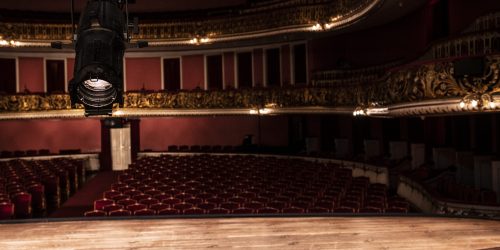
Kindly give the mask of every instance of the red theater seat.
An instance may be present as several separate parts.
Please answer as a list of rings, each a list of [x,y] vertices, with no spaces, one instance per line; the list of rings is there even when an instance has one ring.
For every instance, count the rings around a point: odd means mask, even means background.
[[[355,209],[354,208],[346,207],[339,207],[341,208],[336,208],[332,211],[335,213],[355,213]]]
[[[241,206],[237,203],[233,202],[225,202],[220,204],[220,208],[231,210],[234,210],[240,207]]]
[[[152,205],[160,202],[159,200],[152,198],[149,198],[141,200],[140,199],[139,203],[143,204],[149,207],[150,206]]]
[[[359,213],[380,213],[383,211],[379,208],[373,207],[365,207],[367,208],[363,208],[359,209]]]
[[[131,196],[122,194],[120,195],[113,196],[113,197],[112,201],[113,199],[116,203],[117,202],[121,200],[131,198],[129,197]]]
[[[279,210],[274,208],[268,207],[264,207],[266,208],[261,208],[257,210],[257,213],[260,214],[274,214],[279,213]]]
[[[389,208],[385,209],[385,213],[408,213],[408,209],[401,207],[391,207],[393,208]]]
[[[121,205],[117,204],[110,204],[112,205],[108,205],[104,206],[102,210],[108,213],[109,215],[109,212],[122,209],[125,208]]]
[[[152,205],[151,204],[150,209],[152,209],[158,212],[161,210],[166,209],[172,207],[168,204],[161,203],[157,203]]]
[[[309,213],[328,213],[329,211],[329,209],[322,207],[315,207],[311,208],[308,208],[307,211]]]
[[[141,191],[134,189],[130,190],[129,190],[123,193],[123,194],[127,195],[131,197],[135,197],[136,196],[144,194]]]
[[[103,217],[107,215],[108,214],[104,211],[100,210],[95,210],[91,211],[88,211],[84,213],[84,216],[87,217]]]
[[[37,216],[43,216],[45,212],[46,208],[45,191],[45,187],[41,184],[33,184],[28,187],[28,191],[32,196],[32,205],[33,213]]]
[[[102,210],[104,206],[113,204],[114,202],[114,200],[103,198],[104,199],[94,201],[94,210]]]
[[[186,199],[185,202],[188,203],[195,205],[199,205],[199,204],[203,203],[203,200],[199,198],[189,198],[191,199]]]
[[[259,202],[252,202],[244,204],[244,207],[251,208],[249,209],[257,210],[264,207],[264,204],[263,204]]]
[[[217,208],[217,204],[211,203],[200,203],[202,204],[198,204],[197,207],[198,207],[205,210],[210,210],[215,208],[216,206]]]
[[[284,208],[282,212],[285,214],[300,214],[304,213],[304,209],[303,208],[295,207],[290,207],[288,208]]]
[[[11,200],[14,205],[14,210],[16,218],[30,218],[32,214],[32,208],[31,203],[32,205],[32,198],[31,194],[23,192],[21,192],[13,195]]]
[[[151,209],[144,209],[140,210],[134,211],[134,215],[137,216],[151,216],[156,215],[156,211]]]
[[[137,202],[137,201],[133,199],[128,198],[126,199],[121,200],[115,203],[118,203],[116,204],[123,205],[125,207],[130,206],[128,205],[136,204]]]
[[[175,204],[181,203],[181,200],[176,198],[167,198],[169,199],[165,199],[161,201],[162,203],[167,204],[173,206]]]
[[[0,220],[4,220],[11,219],[14,215],[14,205],[11,203],[5,202],[1,202],[0,205]]]
[[[168,209],[163,209],[158,212],[158,215],[175,215],[179,214],[179,211],[177,209],[167,208]]]
[[[112,211],[109,213],[109,216],[115,217],[116,215],[116,217],[125,216],[130,216],[132,214],[131,211],[122,209],[118,210]]]
[[[189,203],[182,202],[182,203],[175,204],[173,207],[175,209],[180,210],[178,211],[183,211],[187,209],[189,209],[193,207],[193,205]]]
[[[133,204],[126,207],[128,211],[129,209],[133,214],[136,211],[144,209],[148,208],[146,207],[148,206],[143,204],[137,203]]]
[[[229,210],[221,208],[214,208],[216,209],[212,209],[207,212],[207,214],[221,215],[222,214],[229,214],[230,212]]]
[[[238,208],[232,211],[232,214],[253,214],[254,212],[254,210],[249,208],[243,207],[239,207],[241,208]]]
[[[121,192],[120,192],[116,190],[108,190],[110,191],[105,191],[103,194],[103,198],[109,199],[113,199],[113,197],[120,195],[121,195]]]
[[[183,210],[183,214],[188,215],[201,215],[205,213],[203,209],[195,207],[194,207],[187,209]]]

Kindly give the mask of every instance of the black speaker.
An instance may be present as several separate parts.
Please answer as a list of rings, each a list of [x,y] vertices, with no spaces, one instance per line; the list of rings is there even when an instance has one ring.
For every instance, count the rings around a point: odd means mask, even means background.
[[[454,77],[456,78],[460,78],[466,76],[480,76],[484,75],[485,61],[483,57],[474,57],[476,58],[471,58],[461,59],[453,62],[454,70]]]

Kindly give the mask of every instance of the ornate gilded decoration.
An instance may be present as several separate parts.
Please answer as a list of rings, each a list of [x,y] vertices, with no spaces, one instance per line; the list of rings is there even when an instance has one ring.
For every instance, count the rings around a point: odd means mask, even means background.
[[[180,18],[172,18],[165,16],[162,20],[139,25],[140,34],[132,36],[132,41],[143,40],[148,40],[151,46],[159,46],[197,44],[201,41],[212,42],[233,40],[275,35],[280,33],[314,31],[310,28],[319,22],[329,29],[344,26],[358,19],[379,4],[383,0],[358,0],[350,1],[338,0],[334,1],[328,0],[281,0],[265,4],[257,4],[252,7],[246,8],[227,14],[212,17],[200,16],[191,16]],[[14,40],[20,42],[14,46],[50,46],[51,41],[64,41],[71,42],[72,34],[71,24],[45,24],[23,23],[8,23],[0,22],[0,35],[4,41]],[[7,43],[2,45],[7,46],[15,45]]]

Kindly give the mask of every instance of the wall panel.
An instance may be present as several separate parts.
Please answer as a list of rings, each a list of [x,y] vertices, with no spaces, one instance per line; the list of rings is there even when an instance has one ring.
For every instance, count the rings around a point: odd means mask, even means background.
[[[183,89],[190,90],[194,89],[199,88],[203,89],[205,80],[204,65],[204,55],[188,55],[182,57],[182,85]]]
[[[0,121],[0,151],[4,150],[11,151],[17,150],[44,149],[48,149],[53,153],[57,152],[61,149],[80,149],[84,152],[96,152],[100,151],[100,124],[98,119],[76,119],[74,120],[34,120],[12,121]]]
[[[150,58],[126,58],[126,91],[135,91],[143,89],[152,90],[161,90],[161,58],[157,57],[152,57]]]
[[[234,117],[211,117],[147,118],[141,119],[140,128],[141,149],[152,149],[158,151],[165,151],[168,145],[241,145],[244,137],[248,134],[253,134],[255,143],[257,142],[258,132],[258,118],[255,116],[236,116]],[[286,116],[276,116],[272,117],[262,117],[261,122],[261,136],[263,145],[272,146],[286,146],[288,143],[288,121]]]
[[[19,91],[23,92],[26,90],[33,93],[33,92],[40,93],[44,92],[44,58],[37,58],[19,57]]]

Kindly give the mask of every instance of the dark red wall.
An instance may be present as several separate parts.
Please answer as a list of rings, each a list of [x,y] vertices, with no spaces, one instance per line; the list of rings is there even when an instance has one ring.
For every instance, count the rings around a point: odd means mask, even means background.
[[[241,145],[244,137],[248,134],[253,134],[255,142],[257,144],[258,130],[258,118],[255,116],[222,116],[218,117],[200,117],[178,118],[145,118],[140,121],[141,131],[140,135],[141,141],[141,149],[152,149],[158,151],[166,150],[167,145]],[[262,145],[273,146],[286,146],[288,143],[288,120],[286,116],[270,116],[261,118],[261,131]]]
[[[253,51],[253,66],[254,76],[253,74],[254,80],[254,85],[257,86],[263,86],[264,81],[263,68],[263,50],[261,49],[256,49],[254,50]]]
[[[284,45],[282,46],[281,47],[281,75],[282,85],[290,85],[291,81],[291,66],[290,49],[290,45]]]
[[[4,121],[0,122],[0,150],[15,151],[13,150],[48,149],[52,152],[57,152],[61,149],[80,149],[84,152],[100,152],[100,124],[98,119],[76,119],[74,120],[34,120],[12,121]]]
[[[182,57],[182,88],[189,90],[199,88],[204,89],[205,76],[204,71],[204,55],[190,55]]]
[[[161,90],[161,57],[152,57],[150,58],[126,58],[126,69],[126,91],[135,91],[143,89],[152,90]]]
[[[73,78],[74,68],[75,59],[73,58],[67,58],[67,81],[69,84],[69,81]]]
[[[224,58],[223,62],[224,62],[223,70],[224,72],[224,86],[227,88],[235,88],[235,65],[234,52],[227,52],[223,54]]]
[[[44,92],[44,71],[43,73],[44,65],[43,67],[44,59],[42,58],[35,58],[19,57],[19,91],[22,92],[26,89],[32,92],[37,92],[39,93]]]

